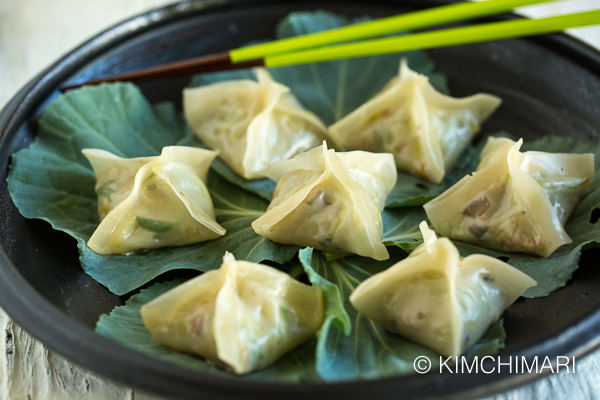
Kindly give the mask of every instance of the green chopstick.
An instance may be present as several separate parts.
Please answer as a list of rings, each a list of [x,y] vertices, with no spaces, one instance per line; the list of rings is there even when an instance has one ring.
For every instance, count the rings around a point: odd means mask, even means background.
[[[569,28],[600,24],[600,10],[532,20],[524,19],[490,23],[414,34],[321,48],[265,57],[264,61],[265,67],[276,67],[333,60],[337,59],[369,56],[415,50],[420,50],[466,44],[544,34],[562,31]]]
[[[340,28],[324,32],[286,39],[239,49],[230,50],[229,54],[231,61],[235,63],[258,59],[280,53],[287,53],[304,49],[375,37],[403,31],[425,28],[444,24],[499,14],[510,11],[517,7],[546,2],[551,0],[490,0],[482,2],[472,2],[468,1],[460,3],[412,12]]]

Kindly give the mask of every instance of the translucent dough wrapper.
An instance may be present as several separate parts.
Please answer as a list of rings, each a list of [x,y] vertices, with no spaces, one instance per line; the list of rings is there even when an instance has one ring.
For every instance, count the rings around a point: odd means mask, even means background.
[[[220,269],[207,272],[177,287],[141,307],[143,322],[157,342],[177,350],[202,356],[217,363],[226,365],[239,374],[244,374],[267,367],[283,355],[309,338],[319,329],[323,322],[324,309],[322,292],[319,288],[306,285],[293,279],[288,275],[269,266],[243,261],[236,261],[231,253],[226,253]]]
[[[218,152],[188,147],[172,146],[163,148],[161,156],[124,159],[104,150],[92,149],[83,149],[83,153],[92,165],[97,181],[95,190],[98,196],[98,210],[101,222],[87,243],[92,250],[100,254],[124,254],[138,250],[183,245],[213,239],[225,234],[225,230],[215,220],[213,205],[205,183],[208,169]]]
[[[236,80],[216,83],[196,88],[184,89],[183,100],[185,116],[191,128],[202,141],[211,148],[220,150],[220,156],[235,172],[247,179],[263,178],[263,171],[271,164],[276,161],[290,158],[319,145],[326,133],[326,127],[317,116],[303,108],[287,87],[274,81],[265,69],[260,68],[254,70],[259,82],[248,80]]]
[[[429,82],[428,78],[409,69],[404,59],[400,67],[399,76],[392,79],[382,91],[366,103],[333,125],[329,127],[329,135],[339,149],[351,148],[376,152],[388,152],[393,154],[398,169],[437,183],[442,180],[447,170],[454,164],[461,153],[480,129],[480,124],[494,112],[502,101],[498,97],[486,94],[479,94],[461,99],[452,98],[437,92]]]
[[[581,197],[594,178],[594,154],[555,154],[539,152],[519,152],[523,140],[517,142],[504,138],[490,138],[483,149],[479,166],[472,176],[467,176],[439,196],[424,206],[427,215],[437,232],[448,237],[507,252],[523,252],[548,257],[560,246],[572,242],[563,227]]]
[[[271,202],[265,214],[251,224],[253,229],[260,235],[279,243],[307,246],[328,252],[349,252],[380,260],[387,259],[390,255],[381,240],[383,235],[382,212],[387,197],[396,183],[397,175],[392,154],[378,154],[359,151],[338,154],[324,145],[289,160],[281,161],[271,166],[266,172],[267,176],[278,182]]]
[[[365,280],[354,290],[350,297],[351,303],[360,313],[373,320],[388,330],[433,349],[443,356],[459,356],[479,340],[489,327],[498,321],[503,311],[508,307],[528,288],[537,284],[534,280],[522,272],[495,258],[483,255],[471,255],[461,260],[458,250],[448,238],[438,239],[433,231],[428,228],[425,221],[420,226],[425,242],[411,253],[408,257],[388,269]]]

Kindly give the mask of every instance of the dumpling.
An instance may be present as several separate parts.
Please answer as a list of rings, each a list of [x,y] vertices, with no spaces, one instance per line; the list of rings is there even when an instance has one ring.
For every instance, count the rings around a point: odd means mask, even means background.
[[[196,88],[185,89],[183,95],[184,112],[189,125],[199,138],[211,148],[220,150],[220,157],[237,173],[247,179],[263,178],[263,171],[271,164],[276,161],[290,158],[319,145],[326,133],[326,128],[319,118],[302,107],[289,88],[274,81],[264,68],[254,69],[258,82],[247,80],[236,80],[216,83]]]
[[[400,67],[399,76],[392,79],[382,91],[366,103],[333,125],[329,127],[329,135],[339,149],[351,148],[376,152],[388,152],[393,154],[399,170],[406,171],[435,183],[439,183],[480,128],[480,124],[494,112],[501,102],[498,97],[486,94],[477,94],[460,100],[438,93],[429,82],[428,78],[409,69],[404,59]]]
[[[383,230],[382,213],[386,199],[396,183],[397,175],[392,154],[378,154],[359,151],[340,153],[328,149],[325,141],[322,146],[288,160],[277,162],[267,169],[266,175],[277,182],[272,201],[265,214],[252,223],[253,229],[260,235],[279,243],[311,247],[328,252],[349,252],[381,260],[389,258],[388,251],[382,243]]]
[[[437,232],[444,236],[507,252],[524,252],[547,257],[563,244],[572,243],[563,227],[582,195],[593,180],[594,174],[594,154],[555,154],[532,151],[521,153],[522,139],[517,142],[504,138],[490,138],[483,149],[479,166],[473,176],[467,176],[424,206],[427,215]]]
[[[236,261],[232,254],[226,252],[220,269],[207,272],[177,287],[141,307],[141,314],[144,324],[158,343],[180,351],[196,354],[218,363],[227,365],[238,374],[244,374],[267,367],[283,355],[309,338],[321,327],[324,317],[323,294],[319,288],[300,283],[285,273],[265,265],[243,261]]]
[[[161,156],[124,159],[104,150],[94,149],[81,150],[92,165],[97,181],[95,190],[98,196],[98,211],[101,222],[87,243],[92,250],[100,254],[123,254],[143,249],[182,245],[213,239],[225,234],[225,230],[216,222],[212,201],[205,184],[208,170],[217,152],[197,148],[174,146],[163,148]]]
[[[408,257],[388,269],[365,280],[354,290],[349,299],[358,312],[373,320],[388,330],[433,349],[443,356],[459,356],[479,340],[486,330],[498,320],[503,311],[508,307],[527,289],[536,285],[535,280],[518,270],[495,258],[483,255],[471,255],[462,260],[457,249],[448,238],[440,238],[422,222],[420,227],[425,243],[416,249]]]

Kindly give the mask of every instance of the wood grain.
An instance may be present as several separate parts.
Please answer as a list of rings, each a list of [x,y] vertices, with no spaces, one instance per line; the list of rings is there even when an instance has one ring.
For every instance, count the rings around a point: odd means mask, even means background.
[[[121,20],[152,8],[173,2],[173,0],[100,0],[92,1],[70,0],[0,0],[0,108],[30,79],[53,61],[80,43]],[[43,346],[10,320],[11,319],[0,309],[0,400],[58,400],[135,399],[158,400],[158,398],[107,380],[79,367]],[[491,398],[499,400],[546,399],[600,399],[600,350],[584,359],[577,361],[577,374],[562,373],[543,378],[535,383]],[[570,0],[552,2],[546,5],[527,7],[521,10],[524,15],[538,17],[600,8],[600,0]],[[572,34],[600,48],[600,26],[570,30]]]

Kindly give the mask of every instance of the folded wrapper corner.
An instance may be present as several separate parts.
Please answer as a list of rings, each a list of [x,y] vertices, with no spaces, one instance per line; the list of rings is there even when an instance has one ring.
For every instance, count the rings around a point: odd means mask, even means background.
[[[252,223],[253,229],[260,235],[279,243],[310,247],[327,252],[349,252],[381,260],[389,258],[389,254],[382,242],[383,231],[382,214],[386,199],[396,183],[397,174],[392,155],[383,153],[378,154],[359,151],[337,153],[332,149],[328,149],[325,143],[321,146],[299,155],[292,159],[278,162],[267,169],[266,175],[277,182],[273,198],[265,214]]]
[[[302,107],[288,87],[274,81],[265,68],[256,68],[255,73],[259,82],[251,80],[232,80],[184,90],[183,95],[184,112],[189,125],[198,137],[210,148],[220,150],[220,157],[237,173],[247,179],[262,178],[264,170],[275,161],[287,159],[319,145],[326,135],[326,127],[316,115]]]
[[[236,261],[232,254],[226,253],[221,267],[217,270],[209,271],[173,289],[141,307],[141,313],[144,324],[158,343],[177,350],[202,356],[219,364],[225,364],[238,374],[244,374],[265,368],[313,335],[322,326],[324,315],[323,294],[319,288],[300,283],[285,273],[266,265],[243,261]]]
[[[393,154],[398,169],[437,183],[441,182],[446,172],[456,161],[461,153],[480,130],[480,125],[500,106],[501,98],[487,94],[477,94],[466,98],[458,99],[439,93],[429,82],[427,77],[410,70],[404,59],[400,67],[399,76],[392,79],[382,91],[360,107],[329,127],[329,135],[338,149],[357,149],[375,152],[388,152]]]
[[[462,259],[457,249],[448,238],[440,238],[422,222],[420,228],[425,241],[405,259],[386,270],[370,277],[359,285],[350,296],[350,301],[357,311],[376,322],[389,331],[403,336],[415,342],[431,348],[443,356],[459,356],[477,342],[490,326],[497,322],[503,311],[508,307],[528,288],[537,284],[534,280],[522,272],[495,258],[477,254]]]
[[[572,241],[564,229],[565,224],[583,194],[594,178],[594,154],[557,154],[531,151],[520,153],[522,139],[516,142],[506,138],[489,138],[481,154],[481,161],[475,173],[465,177],[438,197],[427,203],[424,207],[428,217],[437,232],[444,236],[506,252],[522,252],[548,257],[559,247]]]
[[[212,201],[206,185],[207,172],[217,152],[192,147],[173,146],[163,148],[161,156],[124,159],[104,150],[94,149],[83,149],[83,153],[92,165],[97,181],[95,189],[98,197],[98,211],[101,222],[87,243],[92,250],[100,254],[124,254],[138,250],[183,245],[214,239],[225,234],[225,230],[216,222]]]

